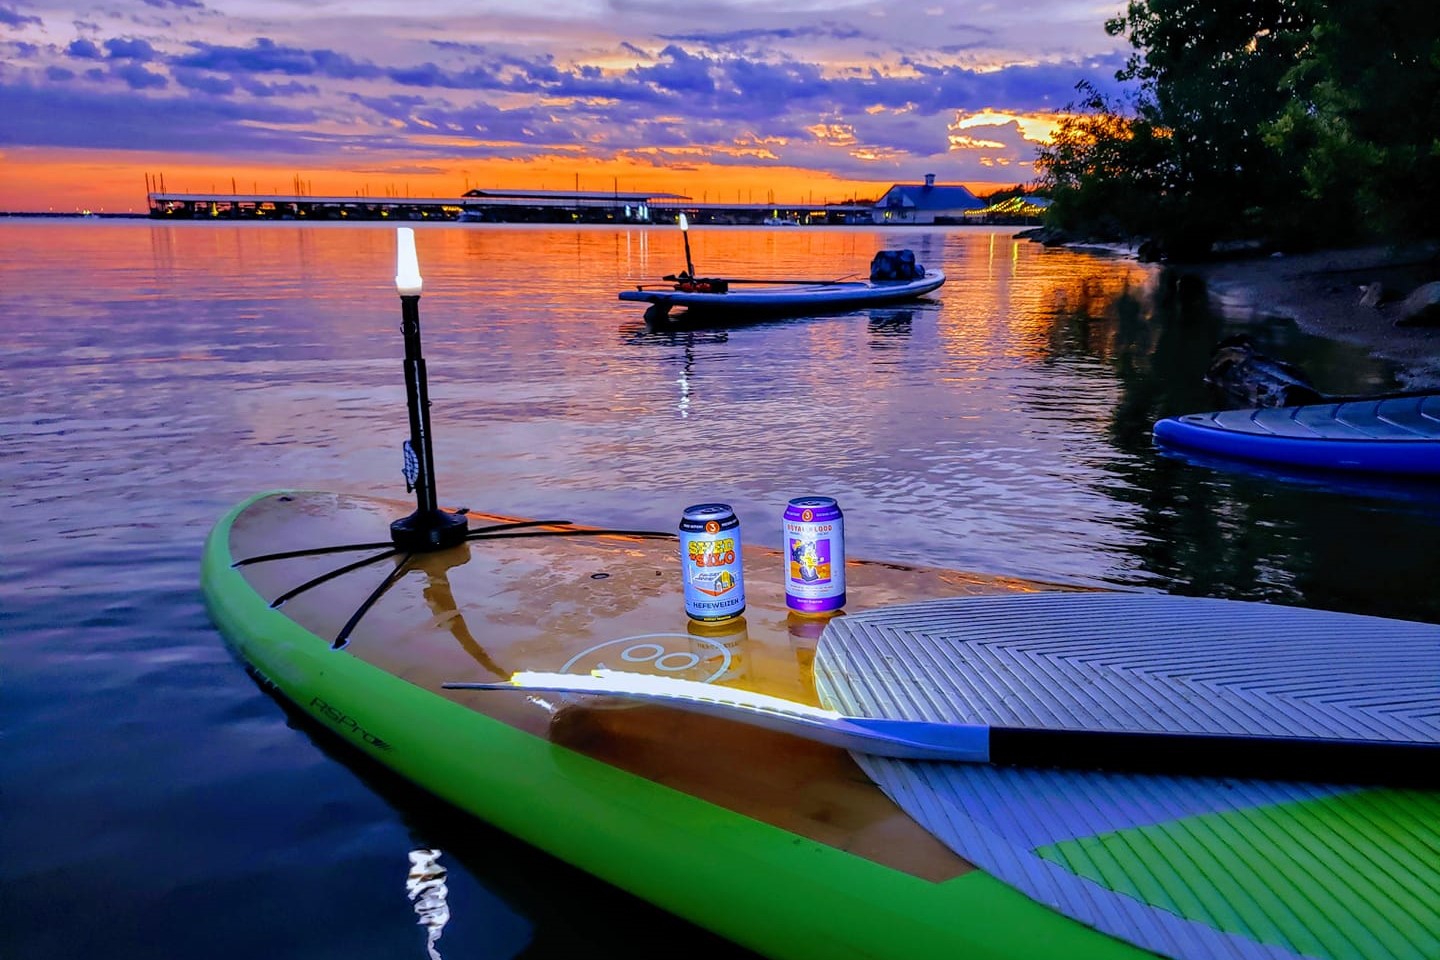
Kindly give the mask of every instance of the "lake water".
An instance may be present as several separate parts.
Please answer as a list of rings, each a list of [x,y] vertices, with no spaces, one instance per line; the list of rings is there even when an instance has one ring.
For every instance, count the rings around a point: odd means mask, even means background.
[[[407,434],[392,227],[379,224],[247,224],[0,220],[0,463],[4,497],[0,611],[4,655],[0,800],[0,954],[7,957],[426,958],[426,933],[406,885],[411,850],[440,849],[450,915],[434,948],[445,958],[632,954],[638,934],[669,939],[681,950],[737,951],[429,799],[289,716],[250,680],[205,616],[198,588],[199,553],[210,524],[234,502],[265,488],[304,487],[403,496],[401,445]],[[1440,487],[1354,484],[1218,470],[1156,455],[1149,436],[1155,418],[1222,406],[1200,379],[1215,341],[1242,328],[1201,306],[1169,304],[1155,268],[1104,255],[1040,248],[999,229],[697,228],[690,233],[698,271],[736,276],[862,276],[877,249],[907,247],[950,278],[933,300],[907,308],[684,332],[653,332],[616,291],[684,266],[678,230],[417,224],[440,502],[628,528],[673,528],[683,505],[720,498],[736,506],[748,541],[776,547],[784,501],[808,493],[840,499],[852,555],[1076,584],[1253,599],[1440,622]],[[1268,352],[1299,364],[1329,393],[1394,390],[1394,373],[1355,350],[1254,321],[1248,329]]]

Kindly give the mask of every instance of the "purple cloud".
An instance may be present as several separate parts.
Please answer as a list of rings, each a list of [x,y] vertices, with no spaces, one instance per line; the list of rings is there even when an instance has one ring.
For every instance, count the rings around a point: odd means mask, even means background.
[[[21,14],[18,10],[13,7],[0,5],[0,24],[16,28],[30,24],[41,25],[43,21],[37,16]]]
[[[131,39],[113,38],[104,41],[104,46],[110,59],[126,59],[138,62],[148,62],[155,59],[156,53],[150,43],[143,39]]]
[[[796,28],[754,28],[715,33],[661,34],[658,39],[681,43],[693,43],[717,49],[741,48],[757,40],[792,41],[808,39],[849,40],[874,38],[852,26],[827,22],[821,24]]]
[[[319,148],[305,139],[255,126],[255,122],[290,125],[312,123],[318,118],[310,111],[212,99],[138,96],[130,92],[104,92],[83,88],[0,85],[0,97],[7,105],[7,122],[0,125],[0,146],[76,147],[133,150],[152,149],[212,151],[221,143],[227,152],[252,153],[274,152],[307,153]]]
[[[1097,56],[999,67],[961,49],[1004,49],[998,29],[920,14],[903,18],[810,21],[734,7],[683,32],[671,30],[638,32],[632,40],[586,40],[583,50],[568,50],[561,27],[544,53],[526,45],[531,23],[518,30],[497,14],[491,41],[391,39],[386,21],[339,20],[327,26],[322,47],[299,39],[315,26],[303,20],[290,33],[250,38],[236,14],[207,10],[203,23],[226,29],[199,34],[201,18],[183,14],[162,28],[159,17],[96,9],[93,26],[75,25],[80,37],[61,47],[43,46],[28,55],[12,42],[7,60],[28,57],[41,88],[12,87],[21,106],[55,98],[51,116],[29,118],[3,136],[82,142],[86,126],[59,116],[60,103],[88,118],[96,147],[120,141],[156,150],[261,151],[338,155],[342,148],[417,157],[533,157],[548,149],[597,158],[625,157],[668,165],[701,162],[807,166],[861,179],[916,165],[978,163],[978,150],[953,151],[949,127],[956,115],[990,108],[1021,113],[1056,110],[1071,99],[1078,79],[1112,91],[1125,53],[1118,44]],[[1025,165],[1033,150],[1017,129],[987,128],[974,139],[987,142],[987,160]],[[625,17],[652,14],[623,1],[600,36],[628,26]],[[198,0],[143,0],[154,9],[204,9]],[[1045,42],[1026,32],[1026,42],[1043,53],[1069,40]],[[1061,26],[1044,23],[1034,31],[1052,37]],[[44,134],[41,120],[55,120],[58,133]],[[141,125],[134,135],[115,128],[132,121]],[[606,61],[617,54],[628,62],[619,69]],[[231,43],[214,43],[215,36],[247,38]],[[287,114],[286,105],[299,102],[307,108]],[[118,103],[111,120],[100,107]],[[185,118],[203,126],[199,139]]]
[[[79,38],[70,42],[67,48],[67,54],[76,59],[103,59],[103,55],[99,47],[89,39]]]
[[[175,66],[234,73],[279,73],[294,76],[324,76],[340,79],[358,79],[381,77],[382,71],[374,65],[357,61],[347,55],[324,49],[311,51],[278,45],[270,38],[260,37],[249,47],[220,46],[199,42],[190,43],[196,52],[171,59]]]
[[[238,86],[246,92],[255,97],[266,98],[318,93],[319,88],[312,84],[307,84],[296,81],[288,81],[281,83],[267,83],[251,77],[231,77]]]
[[[133,90],[154,89],[159,89],[167,87],[169,82],[165,76],[154,73],[139,64],[132,63],[117,67],[114,72],[119,77]]]
[[[192,69],[178,68],[171,72],[177,84],[183,88],[214,96],[224,97],[233,94],[237,88],[235,81],[229,77],[219,76]]]
[[[710,73],[712,64],[709,59],[692,55],[683,48],[672,44],[661,50],[661,56],[666,59],[652,67],[639,67],[630,71],[630,75],[644,83],[653,84],[656,88],[673,93],[709,95],[717,89]]]

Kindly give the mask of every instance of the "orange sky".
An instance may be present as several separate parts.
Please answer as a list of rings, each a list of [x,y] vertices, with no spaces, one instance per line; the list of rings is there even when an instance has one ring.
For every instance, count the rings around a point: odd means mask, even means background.
[[[366,171],[299,166],[254,166],[202,156],[161,156],[141,153],[38,149],[8,149],[0,153],[0,211],[142,213],[146,211],[146,177],[162,175],[167,192],[220,193],[249,192],[291,194],[297,176],[312,195],[454,196],[474,187],[568,190],[579,189],[682,193],[700,201],[770,202],[771,191],[775,202],[816,202],[878,198],[894,181],[840,180],[821,173],[789,167],[747,167],[706,163],[676,167],[657,167],[618,162],[577,163],[572,157],[554,157],[525,162],[456,160],[448,164],[432,159],[411,169],[376,168]],[[1032,178],[1028,170],[1014,180],[965,182],[980,194]]]

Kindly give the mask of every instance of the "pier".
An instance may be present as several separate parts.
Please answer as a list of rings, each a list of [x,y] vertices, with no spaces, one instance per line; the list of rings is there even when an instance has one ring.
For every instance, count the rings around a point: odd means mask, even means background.
[[[830,224],[873,224],[874,204],[862,201],[831,204],[698,202],[685,195],[613,192],[476,190],[455,197],[389,197],[214,193],[208,194],[153,192],[147,194],[149,217],[159,219],[303,220],[308,221],[446,221],[468,223],[572,223],[623,224],[673,223],[682,211],[694,223],[796,226]]]

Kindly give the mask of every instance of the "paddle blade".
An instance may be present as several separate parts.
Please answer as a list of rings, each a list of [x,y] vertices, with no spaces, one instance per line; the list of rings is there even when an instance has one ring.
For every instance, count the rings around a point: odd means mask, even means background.
[[[688,680],[608,670],[594,670],[591,675],[533,672],[515,673],[508,683],[447,682],[442,685],[449,689],[581,693],[620,697],[722,718],[858,752],[898,758],[983,762],[988,760],[988,728],[974,726],[849,717],[825,709],[759,693]]]

